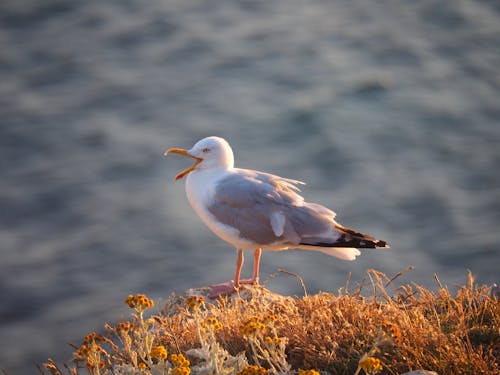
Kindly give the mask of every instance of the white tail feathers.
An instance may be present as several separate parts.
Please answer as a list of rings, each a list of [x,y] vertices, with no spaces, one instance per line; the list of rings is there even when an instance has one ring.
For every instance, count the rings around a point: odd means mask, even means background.
[[[345,260],[353,261],[357,258],[355,257],[361,255],[361,253],[358,249],[354,248],[348,248],[333,247],[329,248],[317,248],[315,249],[327,255],[336,257]]]

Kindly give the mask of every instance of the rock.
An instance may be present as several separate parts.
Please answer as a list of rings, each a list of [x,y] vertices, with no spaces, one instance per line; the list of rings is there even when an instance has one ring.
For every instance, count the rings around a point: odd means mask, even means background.
[[[233,302],[239,300],[249,301],[253,300],[257,300],[265,305],[278,302],[285,302],[293,299],[293,297],[281,295],[273,292],[261,286],[247,285],[242,285],[239,292],[226,297],[221,297],[214,299],[209,298],[210,291],[209,287],[192,288],[187,290],[183,293],[172,298],[165,308],[165,313],[168,315],[178,312],[178,308],[183,305],[188,297],[192,296],[203,297],[205,304],[217,304],[220,299],[227,300],[227,302]]]
[[[233,293],[232,295],[221,298],[226,298],[230,301],[241,299],[247,301],[256,299],[261,300],[267,302],[273,302],[282,301],[293,298],[288,296],[284,296],[273,292],[260,285],[258,286],[243,284],[245,285],[241,285],[239,293]],[[203,287],[199,288],[191,288],[184,292],[184,297],[195,296],[200,296],[204,297],[205,303],[216,303],[219,298],[212,299],[209,297],[210,291],[210,287]]]

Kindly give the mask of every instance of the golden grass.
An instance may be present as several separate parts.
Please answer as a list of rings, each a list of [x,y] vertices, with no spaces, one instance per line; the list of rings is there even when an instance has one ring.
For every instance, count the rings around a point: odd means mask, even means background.
[[[89,334],[76,349],[72,365],[58,365],[51,360],[39,367],[42,373],[59,374],[69,373],[114,374],[242,374],[290,373],[317,374],[314,370],[336,374],[360,374],[367,373],[398,374],[417,369],[435,370],[438,374],[500,374],[500,304],[497,297],[492,297],[490,287],[476,285],[470,274],[466,284],[453,294],[441,284],[435,292],[415,284],[402,285],[395,288],[394,282],[378,271],[370,270],[368,274],[370,282],[370,296],[363,296],[361,287],[352,292],[342,289],[336,294],[325,293],[299,298],[283,297],[264,290],[254,289],[250,299],[222,299],[213,304],[204,303],[203,297],[172,297],[159,312],[146,319],[143,312],[153,304],[145,295],[129,296],[127,302],[134,312],[130,321],[124,321],[112,327],[106,325],[106,335]]]

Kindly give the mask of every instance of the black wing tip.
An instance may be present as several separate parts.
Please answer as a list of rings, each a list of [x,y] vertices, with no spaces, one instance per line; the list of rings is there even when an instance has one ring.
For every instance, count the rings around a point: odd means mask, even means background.
[[[386,241],[378,240],[369,240],[362,238],[347,238],[344,234],[334,242],[301,242],[300,245],[304,245],[322,247],[344,247],[363,248],[368,249],[385,248],[389,248],[389,247]]]
[[[345,242],[347,238],[349,242],[353,241],[358,242],[358,246],[353,246],[351,247],[368,248],[390,248],[386,241],[380,240],[368,235],[343,226],[340,224],[335,222],[335,228],[341,232],[342,234],[336,242]]]
[[[387,242],[382,240],[379,240],[375,243],[376,247],[377,248],[390,248],[390,247],[387,243]]]

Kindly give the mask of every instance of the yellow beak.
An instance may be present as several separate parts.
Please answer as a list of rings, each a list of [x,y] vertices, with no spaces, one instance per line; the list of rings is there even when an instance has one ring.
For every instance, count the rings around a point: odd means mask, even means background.
[[[165,156],[172,153],[178,154],[183,156],[188,157],[195,159],[195,161],[193,165],[179,173],[180,174],[176,175],[175,180],[178,180],[182,178],[195,169],[197,165],[203,161],[203,159],[190,154],[187,150],[180,148],[171,148],[163,152]]]

